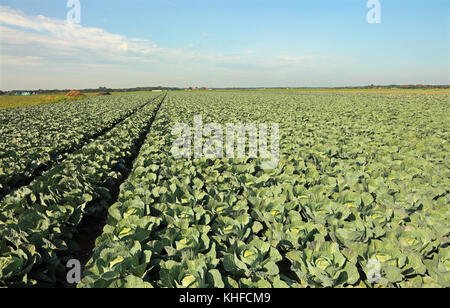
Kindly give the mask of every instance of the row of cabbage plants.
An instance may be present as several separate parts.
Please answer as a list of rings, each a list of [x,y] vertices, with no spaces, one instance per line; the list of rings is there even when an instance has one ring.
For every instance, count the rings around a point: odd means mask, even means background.
[[[113,127],[131,115],[147,103],[147,97],[117,96],[109,97],[95,97],[71,103],[64,103],[0,111],[0,144],[6,145],[0,148],[0,201],[6,194],[19,187],[27,184],[42,170],[48,169],[64,158],[67,153],[74,151],[99,136],[106,133]]]
[[[136,162],[129,178],[122,186],[118,202],[111,207],[103,235],[97,239],[95,250],[80,287],[396,287],[450,286],[449,277],[449,169],[445,159],[448,149],[448,132],[445,128],[448,95],[394,95],[239,93],[197,94],[171,94],[172,99],[165,105]],[[171,136],[171,128],[178,122],[192,124],[194,115],[202,115],[204,122],[280,123],[280,145],[281,157],[278,167],[272,170],[261,170],[261,159],[174,159],[170,149],[176,136]]]
[[[127,98],[137,100],[141,104],[142,100],[146,100],[144,107],[104,135],[71,154],[62,162],[52,169],[36,179],[28,186],[22,188],[7,196],[0,205],[0,286],[54,286],[58,279],[65,279],[64,266],[65,262],[78,247],[72,239],[85,215],[92,215],[106,208],[113,200],[114,189],[123,181],[129,170],[130,164],[137,154],[155,115],[164,97],[140,96]]]

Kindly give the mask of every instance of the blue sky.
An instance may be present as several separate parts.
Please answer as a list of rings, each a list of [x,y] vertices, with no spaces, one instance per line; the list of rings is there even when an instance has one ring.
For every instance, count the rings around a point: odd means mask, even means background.
[[[50,88],[123,87],[159,85],[170,86],[247,87],[256,86],[332,86],[378,84],[410,84],[415,83],[438,84],[450,84],[450,5],[448,0],[381,0],[381,24],[369,24],[365,18],[369,10],[366,6],[367,0],[213,0],[122,0],[81,0],[81,23],[75,26],[66,23],[67,0],[0,0],[0,60],[1,70],[0,89]]]

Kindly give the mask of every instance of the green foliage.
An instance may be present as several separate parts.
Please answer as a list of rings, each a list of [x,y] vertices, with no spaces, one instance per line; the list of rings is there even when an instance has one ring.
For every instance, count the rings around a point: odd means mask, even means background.
[[[448,263],[448,168],[443,162],[449,145],[443,141],[448,134],[443,128],[448,100],[443,96],[385,95],[339,95],[335,94],[305,95],[266,93],[220,93],[204,94],[175,94],[163,107],[127,181],[123,184],[118,203],[111,208],[105,234],[97,241],[100,246],[103,238],[118,241],[138,241],[152,253],[145,281],[157,287],[229,287],[233,288],[292,287],[448,287],[449,268]],[[282,157],[278,169],[264,171],[258,168],[259,161],[248,159],[216,159],[174,160],[170,153],[170,146],[175,137],[170,135],[170,128],[177,122],[192,123],[193,115],[202,114],[204,122],[281,123]],[[115,230],[133,216],[139,221],[144,217],[152,217],[155,224],[148,228],[146,238],[134,227],[128,227],[125,239],[120,237]],[[374,260],[379,264],[380,279],[373,284],[369,279]],[[92,287],[95,279],[88,271],[80,287]],[[134,269],[130,266],[116,281],[123,283]],[[423,107],[422,101],[428,101],[427,109]]]
[[[0,286],[22,286],[54,284],[63,269],[64,258],[77,248],[72,239],[84,215],[92,215],[104,209],[112,201],[114,188],[123,178],[127,170],[125,164],[137,154],[137,145],[155,111],[157,101],[151,102],[143,97],[138,99],[141,104],[143,100],[149,103],[138,112],[116,126],[104,135],[71,154],[54,168],[34,180],[31,184],[9,194],[0,205]],[[127,225],[140,226],[146,229],[149,225],[131,220]]]
[[[0,147],[0,200],[11,191],[25,183],[43,170],[54,165],[63,158],[65,154],[78,148],[91,141],[91,139],[114,127],[117,123],[125,119],[149,101],[145,96],[128,96],[120,97],[94,97],[71,103],[40,106],[0,111],[0,143],[8,146]]]
[[[448,94],[415,94],[325,93],[228,93],[172,93],[160,109],[130,174],[121,187],[117,202],[111,207],[103,234],[97,239],[94,253],[79,287],[260,288],[345,287],[449,287],[449,205],[448,128]],[[110,147],[105,136],[101,144],[96,143],[89,164],[80,161],[63,177],[45,175],[51,185],[32,185],[5,199],[0,214],[0,231],[4,239],[0,247],[1,278],[11,284],[27,279],[32,284],[42,280],[40,271],[29,271],[28,265],[51,263],[57,252],[70,248],[63,234],[76,225],[83,213],[102,200],[110,200],[108,186],[99,184],[114,175],[100,170],[117,170],[110,167],[121,159],[108,160],[110,153],[129,153],[128,133],[122,130]],[[280,123],[280,164],[273,170],[261,170],[261,159],[175,159],[170,152],[172,143],[178,136],[171,136],[171,129],[175,123],[192,123],[194,116],[200,113],[205,123]],[[88,182],[80,181],[76,171],[81,165]],[[37,244],[50,247],[44,250],[28,247]],[[374,267],[380,272],[373,281]]]

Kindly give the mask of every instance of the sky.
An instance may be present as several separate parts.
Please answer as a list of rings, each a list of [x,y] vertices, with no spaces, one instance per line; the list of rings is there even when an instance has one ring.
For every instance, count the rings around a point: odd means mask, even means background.
[[[0,0],[0,90],[25,89],[74,89],[106,87],[123,88],[140,86],[273,87],[353,86],[375,84],[450,84],[450,0],[378,0],[381,6],[381,23],[368,23],[368,0],[94,0],[80,0],[80,23],[68,22],[67,15],[73,9],[67,7],[69,0]]]

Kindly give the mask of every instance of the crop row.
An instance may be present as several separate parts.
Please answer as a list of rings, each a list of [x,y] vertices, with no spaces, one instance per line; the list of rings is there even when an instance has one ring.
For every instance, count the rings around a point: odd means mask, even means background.
[[[389,287],[450,286],[449,275],[449,171],[445,157],[448,152],[448,132],[445,128],[447,101],[439,96],[260,94],[172,94],[170,102],[164,105],[127,181],[122,185],[118,202],[111,207],[103,235],[97,239],[95,251],[80,287]],[[259,159],[174,159],[171,153],[171,128],[176,122],[191,123],[194,116],[202,114],[204,122],[228,123],[233,122],[279,122],[281,127],[281,161],[275,170],[261,170]]]
[[[0,150],[0,200],[11,191],[25,185],[29,184],[34,177],[49,169],[69,153],[74,151],[93,139],[106,133],[116,125],[144,106],[147,102],[145,97],[118,96],[105,98],[101,97],[91,98],[74,103],[58,104],[0,111],[0,143],[7,145]]]
[[[62,162],[42,176],[37,178],[28,186],[22,188],[7,196],[0,205],[0,286],[54,285],[59,277],[64,277],[62,264],[78,246],[71,240],[85,215],[89,215],[106,208],[113,199],[114,190],[124,179],[132,161],[136,155],[163,100],[162,95],[155,99],[147,96],[147,104],[140,110],[99,138],[71,154]],[[140,102],[145,97],[129,97]]]

